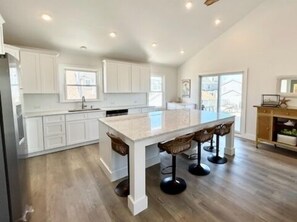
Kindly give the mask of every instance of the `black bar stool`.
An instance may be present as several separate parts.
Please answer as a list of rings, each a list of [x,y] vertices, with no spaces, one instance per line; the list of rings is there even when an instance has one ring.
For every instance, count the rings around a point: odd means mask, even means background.
[[[186,189],[186,183],[182,178],[176,177],[176,155],[185,151],[191,148],[191,142],[194,136],[194,132],[183,136],[177,137],[173,140],[167,141],[162,143],[158,143],[158,147],[161,149],[166,151],[167,153],[172,155],[172,175],[171,177],[167,177],[162,180],[160,184],[160,187],[162,191],[168,194],[178,194],[182,192]]]
[[[212,140],[216,127],[215,125],[214,127],[212,127],[206,128],[196,132],[194,137],[193,140],[195,140],[197,142],[198,148],[198,153],[197,164],[191,164],[189,167],[189,172],[192,174],[201,176],[208,175],[210,172],[210,170],[208,166],[204,164],[201,164],[201,143],[208,142],[206,141]]]
[[[209,161],[216,164],[223,164],[227,162],[228,161],[226,157],[220,157],[219,154],[219,138],[220,136],[224,136],[230,133],[231,129],[232,126],[234,122],[230,122],[223,124],[216,127],[214,134],[216,134],[216,155],[212,155],[207,157],[208,161]]]
[[[119,154],[123,156],[127,155],[128,161],[128,178],[124,180],[117,185],[115,189],[115,193],[119,196],[123,197],[127,197],[129,194],[129,172],[130,174],[129,167],[129,146],[125,143],[123,142],[121,138],[118,137],[111,133],[107,132],[106,134],[110,137],[111,141],[111,145],[113,150]]]

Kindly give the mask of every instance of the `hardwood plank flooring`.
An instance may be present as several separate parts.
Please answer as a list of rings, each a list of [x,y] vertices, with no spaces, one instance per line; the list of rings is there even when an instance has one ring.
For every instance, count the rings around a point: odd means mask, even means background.
[[[236,138],[235,142],[236,150],[236,157],[228,157],[228,163],[224,165],[216,165],[208,162],[206,158],[209,153],[203,151],[202,162],[207,164],[211,169],[211,175],[199,177],[190,174],[187,170],[188,165],[195,161],[189,160],[181,156],[177,157],[177,175],[185,179],[187,183],[186,191],[178,195],[173,196],[163,193],[159,187],[160,179],[165,176],[160,174],[160,169],[171,164],[171,156],[165,153],[161,154],[161,163],[147,169],[147,193],[149,200],[149,208],[136,216],[132,216],[127,206],[127,199],[116,196],[113,190],[118,182],[111,183],[99,167],[99,159],[98,144],[87,146],[29,159],[30,181],[32,192],[32,204],[35,210],[31,217],[31,222],[69,222],[142,221],[169,221],[184,221],[217,222],[221,221],[232,222],[249,222],[256,221],[277,222],[282,221],[293,222],[297,221],[297,153],[262,144],[258,150],[253,142]]]

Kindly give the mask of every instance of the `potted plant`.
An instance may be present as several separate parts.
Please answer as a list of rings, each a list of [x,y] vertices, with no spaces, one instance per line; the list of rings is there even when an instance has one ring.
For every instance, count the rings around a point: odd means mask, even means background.
[[[278,135],[277,133],[277,142],[285,143],[291,145],[296,146],[297,144],[297,129],[293,129],[291,130],[287,129],[283,129]]]

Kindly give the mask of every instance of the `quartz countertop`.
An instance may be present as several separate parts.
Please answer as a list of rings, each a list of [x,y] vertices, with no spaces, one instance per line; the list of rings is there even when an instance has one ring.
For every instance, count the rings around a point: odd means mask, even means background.
[[[105,110],[100,110],[102,109],[98,110],[94,109],[93,110],[89,110],[73,112],[69,112],[68,110],[64,110],[50,111],[31,112],[28,112],[24,114],[24,117],[27,118],[36,117],[45,116],[56,115],[73,114],[81,113],[96,112],[105,112]]]
[[[231,120],[235,116],[227,113],[220,113],[204,111],[194,110],[170,110],[153,112],[147,113],[137,114],[125,116],[119,116],[99,119],[99,121],[130,139],[133,141],[139,140],[174,131],[188,128],[193,127],[200,125],[207,124],[221,120],[229,119]]]
[[[110,110],[128,109],[139,108],[154,108],[154,106],[140,105],[138,106],[127,106],[109,107],[104,107],[100,108],[100,110],[94,108],[93,110],[88,109],[84,111],[70,112],[67,110],[58,110],[46,111],[30,112],[26,112],[24,115],[25,118],[36,117],[45,116],[56,115],[71,114],[91,112],[104,112]]]

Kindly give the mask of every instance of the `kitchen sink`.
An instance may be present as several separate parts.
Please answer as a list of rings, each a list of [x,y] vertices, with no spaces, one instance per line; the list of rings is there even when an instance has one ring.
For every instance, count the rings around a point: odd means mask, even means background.
[[[100,108],[89,108],[91,109],[85,108],[87,109],[76,109],[68,110],[68,112],[77,112],[90,111],[94,111],[92,110],[96,111],[94,110],[100,110]]]

